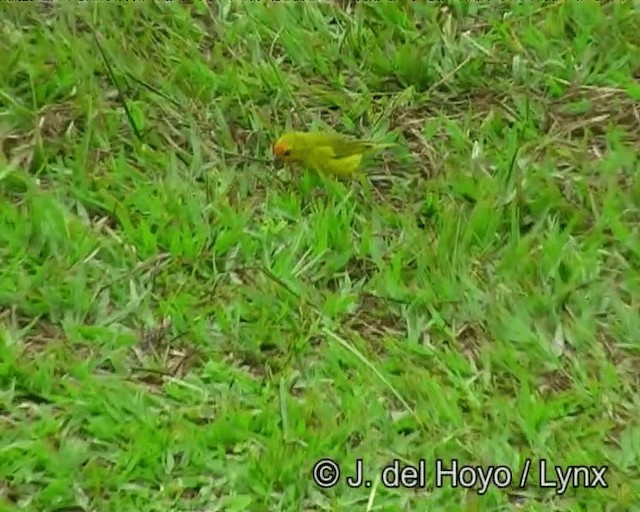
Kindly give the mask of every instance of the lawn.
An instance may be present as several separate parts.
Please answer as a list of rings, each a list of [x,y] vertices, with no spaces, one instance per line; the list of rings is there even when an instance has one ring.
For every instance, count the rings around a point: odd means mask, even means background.
[[[0,17],[0,511],[419,511],[640,511],[640,44],[640,9],[637,2],[280,2],[228,0],[208,3],[154,2],[1,3]],[[283,130],[323,128],[398,145],[366,160],[367,180],[339,181],[300,167],[274,165],[271,147]],[[313,481],[313,467],[319,459],[332,459],[343,468],[337,485],[324,488]],[[394,486],[388,465],[397,460],[407,486]],[[348,486],[360,458],[365,475],[361,487]],[[462,485],[436,469],[450,469],[456,458]],[[593,468],[566,474],[569,465]]]

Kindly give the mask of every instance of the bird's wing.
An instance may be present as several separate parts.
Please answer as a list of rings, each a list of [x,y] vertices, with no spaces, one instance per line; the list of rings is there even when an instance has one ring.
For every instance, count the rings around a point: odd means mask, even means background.
[[[332,140],[330,144],[334,152],[335,158],[343,158],[358,155],[363,155],[368,152],[377,151],[398,145],[395,143],[378,143],[368,140],[361,140],[339,135]]]
[[[318,150],[327,154],[331,152],[333,158],[343,158],[357,154],[361,154],[365,152],[368,146],[366,142],[362,142],[352,137],[336,133],[318,132],[312,132],[305,134],[308,141],[308,145],[317,148],[322,148]],[[327,148],[331,149],[328,152]]]
[[[337,175],[348,176],[354,173],[358,168],[362,159],[362,152],[358,152],[338,157],[332,147],[328,146],[319,146],[309,153],[307,165],[320,172]]]
[[[326,146],[315,146],[308,152],[306,160],[306,165],[313,168],[318,171],[325,171],[327,167],[331,165],[331,161],[335,158],[335,154],[333,150],[330,146]]]
[[[327,152],[326,146],[333,152],[332,157],[339,159],[363,154],[369,151],[382,149],[397,145],[394,143],[376,143],[369,140],[361,140],[345,135],[334,133],[329,133],[313,132],[310,145],[320,149],[321,152]]]
[[[335,158],[343,158],[359,154],[361,155],[365,153],[369,146],[368,142],[358,140],[342,136],[338,136],[331,145],[332,149],[333,149]]]

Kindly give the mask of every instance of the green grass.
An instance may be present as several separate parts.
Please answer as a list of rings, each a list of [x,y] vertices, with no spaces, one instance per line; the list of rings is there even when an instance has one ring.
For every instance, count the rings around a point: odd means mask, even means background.
[[[312,2],[217,2],[184,6],[179,2],[0,4],[0,390],[0,511],[177,511],[629,511],[640,510],[640,180],[638,158],[640,143],[640,10],[635,2],[528,2],[516,3],[358,2],[357,6]],[[316,127],[399,143],[369,163],[373,188],[316,177],[310,170],[274,167],[270,147],[281,131]],[[486,491],[434,486],[435,459],[469,465],[513,467],[514,485]],[[539,485],[538,460],[555,465],[608,465],[608,489],[571,489],[563,495]],[[428,473],[425,489],[388,488],[375,477],[394,457],[412,465],[424,458]],[[331,490],[318,488],[310,478],[314,461],[330,457],[344,466],[343,480]],[[353,490],[343,481],[361,457],[372,486]],[[534,461],[526,490],[517,486],[525,459]]]

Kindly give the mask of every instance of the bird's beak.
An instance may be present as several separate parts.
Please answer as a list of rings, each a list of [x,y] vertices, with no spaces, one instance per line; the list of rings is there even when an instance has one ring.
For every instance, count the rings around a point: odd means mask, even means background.
[[[276,169],[281,169],[285,167],[286,163],[284,160],[277,158],[274,161],[274,165]]]
[[[284,167],[285,163],[281,156],[278,152],[274,151],[273,155],[275,167],[278,169],[280,169]]]

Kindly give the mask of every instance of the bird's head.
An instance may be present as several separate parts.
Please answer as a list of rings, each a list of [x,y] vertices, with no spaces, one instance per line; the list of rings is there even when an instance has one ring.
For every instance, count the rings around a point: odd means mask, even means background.
[[[274,143],[273,150],[274,156],[279,160],[285,162],[291,162],[300,160],[296,148],[296,135],[293,133],[285,133]]]

